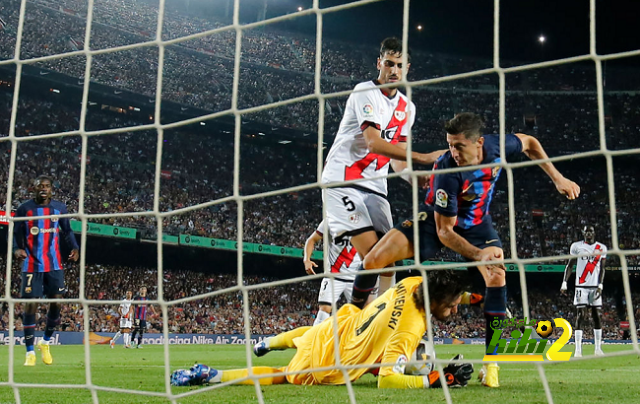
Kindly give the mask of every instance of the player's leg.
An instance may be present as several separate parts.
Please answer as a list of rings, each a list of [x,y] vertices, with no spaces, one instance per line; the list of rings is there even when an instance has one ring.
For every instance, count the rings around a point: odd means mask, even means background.
[[[363,259],[371,249],[378,241],[378,236],[367,206],[365,200],[369,194],[352,188],[334,188],[323,191],[323,198],[326,208],[328,227],[334,240],[340,237],[351,237],[351,243],[358,253]],[[359,273],[354,282],[354,292],[351,303],[363,306],[375,284],[378,278],[377,274],[371,275]]]
[[[286,369],[282,368],[278,368],[260,366],[256,367],[251,367],[254,376],[261,376],[258,380],[260,385],[266,385],[283,384],[287,383],[286,377],[283,375],[274,375],[279,373],[283,373]],[[223,370],[217,370],[217,375],[210,379],[208,383],[220,383],[231,382],[235,380],[246,379],[233,384],[246,385],[253,385],[253,380],[245,378],[249,377],[249,371],[246,367],[245,369]]]
[[[586,322],[587,310],[586,306],[577,306],[577,310],[575,336],[575,350],[574,357],[582,357],[582,347],[583,331],[584,323]]]
[[[296,328],[290,331],[279,334],[273,337],[267,338],[260,342],[254,346],[254,354],[259,357],[273,350],[283,350],[297,348],[293,340],[303,335],[313,327],[307,326]]]
[[[49,344],[56,329],[60,322],[61,303],[50,303],[47,315],[45,330],[43,339],[38,342],[38,347],[41,352],[43,362],[48,365],[52,365],[53,361],[50,351],[50,347]],[[44,273],[44,285],[43,283],[44,293],[50,298],[62,298],[65,290],[64,273],[63,269],[46,273]]]
[[[593,320],[594,324],[594,335],[595,355],[599,356],[604,355],[601,345],[602,345],[601,313],[602,297],[597,295],[597,290],[593,289],[594,290],[590,290],[590,307]]]
[[[331,282],[329,278],[324,278],[322,281],[318,296],[318,301],[319,309],[317,313],[316,318],[313,325],[317,325],[321,323],[326,319],[330,317],[332,309],[332,298],[333,294],[331,288]]]
[[[370,194],[365,197],[365,202],[375,230],[379,239],[383,238],[393,227],[393,222],[390,205],[386,199],[374,194]],[[387,273],[381,273],[378,279],[378,295],[382,295],[384,293],[395,284],[395,272],[391,272]],[[386,267],[391,267],[395,265],[395,261],[387,265]],[[370,268],[364,267],[366,269]]]
[[[138,328],[138,334],[136,347],[137,349],[141,349],[142,347],[142,343],[144,332],[145,331],[147,326],[146,321],[147,320],[140,320],[140,325]]]
[[[140,327],[140,319],[134,319],[133,331],[130,337],[129,346],[130,346],[132,342],[134,342],[139,331]]]
[[[119,338],[123,335],[122,331],[124,330],[120,329],[119,329],[111,340],[110,343],[111,348],[114,348],[115,344]],[[123,340],[124,343],[126,343],[126,336]]]
[[[23,304],[23,326],[26,350],[26,357],[24,366],[35,366],[36,360],[34,345],[37,303],[35,302],[31,302]],[[39,298],[43,296],[43,273],[28,273],[22,272],[21,295],[22,298]]]

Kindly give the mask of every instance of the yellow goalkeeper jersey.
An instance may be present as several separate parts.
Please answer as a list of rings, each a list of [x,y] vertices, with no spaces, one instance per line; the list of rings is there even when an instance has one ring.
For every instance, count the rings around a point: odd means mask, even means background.
[[[391,366],[380,367],[379,377],[401,375],[404,361],[408,360],[417,347],[426,330],[424,308],[418,308],[414,302],[413,295],[417,288],[422,287],[422,277],[413,277],[404,279],[375,300],[363,310],[349,304],[343,306],[337,313],[340,361],[344,365],[372,365],[378,363],[390,363]],[[288,371],[305,370],[332,366],[336,365],[334,333],[334,322],[331,318],[312,328],[302,336],[294,339],[298,352],[288,366]],[[345,374],[337,369],[322,371],[313,371],[309,374],[292,376],[288,382],[298,384],[345,384]],[[392,387],[422,387],[422,377],[402,376],[400,381],[396,377]],[[347,370],[349,378],[353,382],[370,370],[369,366]]]

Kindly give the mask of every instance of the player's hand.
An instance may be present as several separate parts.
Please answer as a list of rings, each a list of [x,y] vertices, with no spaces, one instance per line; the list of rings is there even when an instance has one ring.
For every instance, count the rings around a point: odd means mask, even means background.
[[[316,274],[313,268],[317,268],[318,266],[316,263],[310,260],[306,260],[302,262],[304,262],[305,270],[308,275],[311,275]]]
[[[463,359],[463,355],[457,355],[452,360],[452,362],[444,368],[444,377],[449,388],[463,387],[467,385],[469,380],[470,380],[474,370],[473,365],[469,363],[463,363],[459,362]],[[440,379],[438,378],[430,387],[441,387]]]
[[[564,280],[561,286],[560,291],[562,295],[566,295],[567,289],[567,282],[565,281]]]
[[[560,179],[554,182],[558,192],[566,196],[570,200],[576,199],[580,194],[580,187],[574,182],[562,176]]]
[[[424,190],[428,189],[430,181],[430,175],[425,175],[427,176],[421,176],[417,177],[418,179],[418,186],[419,188]]]
[[[14,257],[19,260],[25,259],[27,258],[27,254],[25,250],[23,249],[16,249],[14,252]]]
[[[603,289],[603,285],[601,284],[599,284],[594,295],[594,300],[596,300],[600,298],[602,294]]]
[[[476,258],[476,261],[495,261],[503,259],[500,253],[496,250],[492,248],[482,249]],[[502,263],[498,263],[494,264],[487,264],[486,266],[490,273],[497,271],[506,271],[506,266]]]
[[[439,150],[434,152],[428,153],[417,153],[417,156],[412,159],[416,163],[424,165],[431,165],[443,154],[448,150]]]
[[[70,260],[76,262],[79,258],[79,252],[77,249],[73,249],[70,254],[68,258]]]

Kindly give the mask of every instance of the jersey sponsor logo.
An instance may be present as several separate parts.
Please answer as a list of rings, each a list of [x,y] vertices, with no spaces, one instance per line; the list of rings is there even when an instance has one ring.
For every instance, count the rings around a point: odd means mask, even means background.
[[[393,370],[394,373],[403,374],[404,374],[406,365],[405,365],[408,361],[407,355],[401,354],[396,361],[396,363],[392,370]]]
[[[31,234],[35,236],[39,234],[40,233],[46,234],[47,233],[56,233],[58,232],[58,228],[51,228],[47,229],[43,228],[39,228],[34,226],[35,227],[31,227],[30,232]]]
[[[366,118],[367,117],[373,117],[373,112],[374,110],[372,105],[370,104],[365,104],[363,107],[363,112]]]
[[[441,207],[443,208],[447,208],[448,204],[448,194],[442,189],[438,189],[436,192],[436,205]]]

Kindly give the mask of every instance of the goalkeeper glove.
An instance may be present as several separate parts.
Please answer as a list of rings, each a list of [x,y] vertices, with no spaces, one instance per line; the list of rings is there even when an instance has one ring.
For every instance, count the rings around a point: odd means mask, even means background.
[[[460,363],[459,361],[463,359],[463,355],[458,355],[452,359],[452,361],[448,366],[444,368],[444,378],[449,388],[466,386],[474,370],[472,364],[468,363]],[[442,387],[438,371],[434,371],[429,374],[430,387],[437,388]]]

